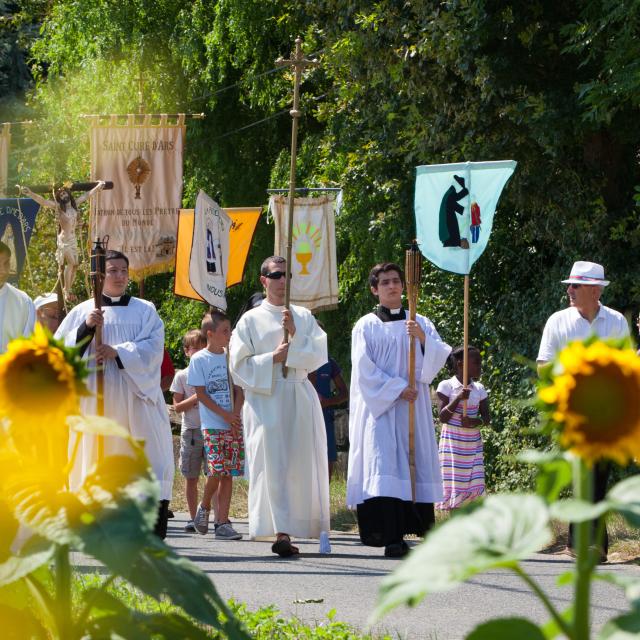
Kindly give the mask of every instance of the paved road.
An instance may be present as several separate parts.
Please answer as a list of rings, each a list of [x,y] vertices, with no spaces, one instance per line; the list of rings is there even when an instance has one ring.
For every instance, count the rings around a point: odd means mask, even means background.
[[[195,562],[211,577],[222,597],[244,602],[252,609],[274,603],[286,617],[296,616],[308,623],[321,623],[332,608],[336,610],[336,618],[363,630],[374,605],[380,580],[397,566],[399,561],[383,558],[380,550],[363,547],[356,535],[337,532],[332,534],[332,554],[319,555],[317,541],[297,541],[302,556],[294,559],[281,559],[270,552],[270,543],[253,541],[216,541],[211,532],[205,536],[184,533],[185,514],[176,513],[176,518],[171,520],[167,542],[181,554]],[[394,638],[438,640],[462,639],[477,623],[497,617],[522,616],[541,623],[549,619],[545,611],[521,580],[506,570],[496,570],[479,576],[453,591],[432,596],[415,608],[400,608],[388,615],[373,631],[390,633]],[[537,554],[522,564],[551,596],[556,606],[563,610],[571,603],[571,589],[555,586],[556,577],[571,568],[572,561],[567,556]],[[593,621],[598,627],[615,614],[626,610],[626,601],[622,592],[609,584],[597,582],[594,587]],[[640,577],[640,566],[613,564],[602,569]],[[246,536],[248,523],[235,521],[234,526]],[[78,557],[75,562],[81,567],[94,563]]]
[[[296,616],[308,622],[321,622],[332,608],[337,610],[336,618],[362,629],[374,605],[380,580],[397,566],[398,560],[383,558],[380,550],[363,547],[356,535],[336,532],[332,536],[332,554],[318,555],[318,541],[300,541],[301,557],[294,559],[280,559],[270,553],[270,543],[249,541],[216,541],[212,535],[187,534],[182,531],[185,515],[177,514],[177,518],[171,521],[168,542],[182,554],[189,557],[210,575],[222,596],[245,602],[251,609],[274,603],[286,616]],[[455,591],[430,597],[415,609],[401,608],[390,614],[375,630],[391,632],[394,637],[451,640],[464,637],[478,622],[501,616],[525,616],[539,622],[547,621],[546,612],[520,579],[507,570],[497,570],[476,577]],[[571,603],[571,589],[555,587],[555,579],[571,567],[572,561],[566,556],[538,554],[523,564],[528,572],[552,594],[555,604],[564,610]],[[626,610],[626,601],[621,590],[599,581],[595,586],[593,617],[598,626],[614,614]],[[640,577],[640,565],[609,565],[606,569]],[[235,527],[245,535],[248,530],[247,522],[238,522]],[[319,599],[323,602],[301,604],[300,601]]]

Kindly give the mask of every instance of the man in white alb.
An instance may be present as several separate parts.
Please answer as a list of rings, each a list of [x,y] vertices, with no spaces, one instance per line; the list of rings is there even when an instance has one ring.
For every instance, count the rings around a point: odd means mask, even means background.
[[[164,326],[152,303],[126,294],[129,260],[122,252],[109,250],[106,255],[106,271],[103,289],[102,309],[96,309],[92,298],[76,306],[65,318],[56,333],[56,337],[63,338],[67,344],[74,345],[88,338],[82,349],[87,357],[94,357],[104,368],[104,401],[105,415],[127,428],[134,438],[143,440],[146,455],[160,486],[160,505],[156,533],[164,539],[166,533],[169,501],[171,497],[174,471],[172,437],[168,414],[160,386],[160,372],[164,346]],[[79,487],[97,460],[97,438],[84,433],[70,478],[71,489]],[[94,372],[89,376],[88,385],[93,395],[82,398],[81,409],[84,414],[96,414],[96,380]],[[128,444],[123,439],[106,437],[104,447],[105,455],[128,454]],[[94,337],[97,325],[103,326],[103,343],[96,347]],[[71,451],[78,434],[73,434],[70,443]]]
[[[603,265],[586,261],[576,261],[572,267],[569,278],[561,282],[567,285],[568,307],[551,315],[545,325],[537,358],[538,370],[549,362],[569,343],[578,340],[583,340],[592,335],[602,338],[623,338],[629,336],[629,324],[622,314],[600,303],[600,298],[604,289],[609,283],[605,278]],[[610,466],[606,461],[596,464],[594,471],[594,500],[598,501],[603,499],[606,493]],[[601,560],[605,561],[608,550],[608,536],[605,528]],[[570,527],[568,549],[572,548],[572,528]]]
[[[441,340],[432,322],[419,314],[413,322],[402,307],[404,273],[396,263],[384,262],[373,267],[369,276],[370,290],[380,300],[377,308],[357,321],[352,332],[352,367],[350,397],[349,432],[350,443],[347,486],[347,506],[356,508],[361,542],[367,546],[385,547],[385,557],[402,557],[408,553],[409,547],[403,536],[410,534],[423,535],[434,523],[434,503],[443,500],[443,488],[433,423],[429,385],[446,361],[452,348]],[[409,459],[409,403],[415,406],[415,503],[413,499]],[[415,389],[409,386],[408,360],[410,335],[415,338]]]
[[[277,255],[263,261],[260,280],[266,291],[266,298],[261,305],[246,312],[237,323],[230,342],[230,364],[234,381],[246,391],[243,412],[246,459],[249,470],[249,531],[252,538],[276,536],[272,551],[284,558],[300,551],[291,544],[291,536],[317,538],[329,530],[329,492],[325,426],[319,398],[307,376],[327,361],[327,342],[325,334],[307,309],[292,305],[288,311],[284,306],[285,295],[286,261]],[[288,343],[283,341],[283,328],[288,330],[291,339]],[[287,377],[283,376],[283,362],[287,367]]]

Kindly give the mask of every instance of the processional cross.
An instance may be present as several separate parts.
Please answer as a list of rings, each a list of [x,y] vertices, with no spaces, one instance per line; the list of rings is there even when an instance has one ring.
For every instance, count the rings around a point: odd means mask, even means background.
[[[289,310],[290,302],[292,245],[294,203],[296,184],[297,138],[298,120],[301,114],[299,107],[299,90],[303,71],[308,67],[318,66],[318,61],[305,58],[302,51],[302,39],[298,36],[295,41],[295,53],[288,59],[278,58],[274,63],[279,67],[290,67],[294,72],[294,85],[293,104],[290,114],[292,118],[291,153],[287,231],[285,301],[285,308]],[[284,334],[284,341],[288,342],[288,331],[285,327]],[[287,372],[287,366],[283,363],[283,374],[286,378]]]

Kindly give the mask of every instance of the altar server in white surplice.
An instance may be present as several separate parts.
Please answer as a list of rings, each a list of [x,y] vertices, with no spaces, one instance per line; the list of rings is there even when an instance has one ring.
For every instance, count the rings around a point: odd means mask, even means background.
[[[172,438],[167,409],[160,386],[160,373],[164,347],[164,326],[152,303],[125,294],[128,281],[128,258],[120,252],[108,250],[106,257],[106,271],[103,289],[102,310],[96,310],[93,298],[77,305],[64,320],[56,333],[56,337],[62,337],[68,345],[74,345],[89,336],[90,340],[84,351],[84,356],[104,362],[104,414],[128,429],[134,438],[144,440],[145,453],[159,483],[161,500],[156,531],[163,538],[166,534],[168,504],[171,497],[174,471]],[[97,438],[84,433],[70,480],[71,489],[80,485],[97,459]],[[129,453],[128,443],[116,438],[105,438],[104,455]],[[97,411],[95,395],[82,398],[81,409],[84,414],[95,415]],[[103,326],[103,343],[97,350],[93,338],[97,325]],[[89,389],[95,394],[96,386],[95,374],[90,374],[88,382]],[[76,439],[71,435],[70,446],[72,450]]]
[[[8,283],[7,279],[11,274],[12,252],[9,246],[3,242],[0,242],[0,354],[6,351],[8,342],[15,338],[29,335],[33,332],[35,320],[35,307],[33,302],[27,294]]]
[[[286,263],[282,257],[273,256],[263,261],[260,279],[266,291],[266,298],[261,305],[245,313],[237,323],[230,342],[230,363],[234,381],[246,391],[243,412],[246,459],[249,469],[249,531],[252,538],[277,536],[271,550],[284,558],[299,552],[291,543],[290,536],[319,538],[321,533],[329,530],[329,495],[326,434],[321,406],[314,388],[307,378],[308,373],[317,369],[328,360],[326,335],[308,310],[291,304],[289,312],[284,307]],[[283,326],[289,330],[290,343],[283,343]],[[287,378],[283,377],[282,362],[287,364]]]
[[[423,535],[434,523],[434,503],[442,500],[443,490],[430,401],[429,384],[445,363],[451,348],[441,340],[433,324],[425,317],[418,315],[415,322],[408,319],[408,315],[402,307],[404,276],[402,269],[394,263],[380,263],[372,269],[369,276],[371,291],[380,300],[376,310],[359,319],[352,332],[352,368],[350,398],[349,439],[350,443],[347,485],[347,503],[350,508],[356,508],[361,541],[368,546],[385,547],[385,556],[397,558],[406,554],[409,548],[403,537],[408,534]],[[415,439],[416,503],[412,503],[412,490],[409,465],[409,427],[408,410],[410,401],[415,404]],[[416,337],[416,389],[410,388],[408,382],[409,335]]]

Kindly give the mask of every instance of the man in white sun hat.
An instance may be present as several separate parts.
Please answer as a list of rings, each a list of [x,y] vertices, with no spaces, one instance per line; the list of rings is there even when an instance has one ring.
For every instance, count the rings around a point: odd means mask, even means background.
[[[552,360],[559,351],[572,341],[584,339],[594,334],[601,338],[621,338],[629,335],[629,326],[623,314],[601,304],[599,300],[603,290],[610,282],[604,278],[604,269],[600,264],[583,261],[574,262],[569,278],[561,282],[567,285],[568,307],[551,315],[547,321],[544,329],[537,359],[539,367]]]
[[[571,341],[584,339],[594,334],[601,338],[622,338],[629,335],[629,324],[622,314],[601,304],[599,300],[603,290],[609,283],[605,278],[603,265],[585,261],[574,262],[569,278],[561,282],[567,285],[568,307],[551,315],[547,321],[544,329],[537,359],[539,369],[554,358],[556,354]],[[603,500],[606,493],[610,466],[608,462],[600,462],[594,468],[594,501]],[[600,561],[606,561],[608,546],[608,537],[605,529]],[[572,554],[572,531],[570,527],[567,551]]]
[[[37,321],[47,328],[54,334],[57,329],[61,320],[58,307],[58,295],[54,292],[49,293],[45,293],[35,298],[34,303],[36,310],[36,317]]]

